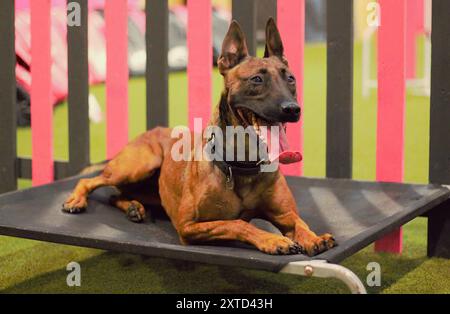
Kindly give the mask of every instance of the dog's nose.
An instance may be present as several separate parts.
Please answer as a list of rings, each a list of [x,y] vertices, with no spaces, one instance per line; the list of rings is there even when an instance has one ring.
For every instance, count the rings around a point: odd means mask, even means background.
[[[285,102],[281,104],[281,106],[283,113],[288,114],[292,116],[298,117],[299,116],[301,111],[300,107],[297,103],[293,102]]]

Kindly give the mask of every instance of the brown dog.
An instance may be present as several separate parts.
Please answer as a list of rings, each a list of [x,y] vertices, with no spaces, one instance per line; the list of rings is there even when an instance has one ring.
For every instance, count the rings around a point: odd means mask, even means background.
[[[141,135],[125,147],[114,159],[109,162],[98,177],[81,180],[63,206],[64,212],[79,213],[87,209],[87,195],[100,186],[115,186],[123,193],[111,202],[126,213],[129,219],[138,223],[145,218],[145,196],[151,195],[150,186],[147,195],[130,194],[130,186],[148,179],[160,169],[158,185],[161,203],[176,229],[183,244],[198,243],[217,240],[237,240],[253,245],[261,251],[270,254],[288,254],[305,253],[312,256],[335,246],[335,242],[331,234],[317,235],[299,217],[296,204],[284,177],[278,170],[274,172],[262,172],[258,171],[261,160],[256,162],[198,161],[175,161],[171,156],[172,147],[178,139],[171,137],[171,130],[166,128],[156,128]],[[295,79],[289,70],[285,59],[280,35],[274,21],[270,18],[266,30],[266,50],[264,58],[249,57],[244,36],[237,22],[232,22],[223,43],[222,53],[218,61],[219,69],[224,78],[225,86],[220,103],[210,124],[225,129],[226,125],[239,126],[253,126],[258,132],[260,126],[280,126],[283,134],[286,122],[297,122],[300,117],[300,108],[296,102],[296,90]],[[261,230],[248,222],[255,217],[263,218],[273,223],[284,235],[277,235]],[[299,160],[298,155],[288,155],[287,159]],[[205,146],[210,140],[204,140]]]

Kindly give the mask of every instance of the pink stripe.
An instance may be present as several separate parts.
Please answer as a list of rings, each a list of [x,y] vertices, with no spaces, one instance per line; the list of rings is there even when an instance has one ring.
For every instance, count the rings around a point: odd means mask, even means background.
[[[33,185],[39,185],[51,182],[54,178],[53,169],[53,141],[52,118],[51,85],[51,53],[50,10],[50,0],[35,0],[31,2],[31,22],[30,26],[31,34],[31,56],[32,60],[31,71],[32,80],[31,85],[31,114],[32,136],[32,177]]]
[[[375,242],[375,251],[380,252],[387,252],[400,254],[402,252],[403,244],[403,233],[402,228],[398,228],[381,239]]]
[[[187,42],[189,53],[187,72],[188,76],[188,116],[189,126],[193,128],[194,118],[201,118],[204,128],[210,120],[211,102],[211,95],[212,85],[211,80],[213,52],[212,51],[212,19],[211,15],[212,9],[211,4],[211,0],[198,0],[194,1],[188,1],[188,17]]]
[[[278,26],[283,40],[286,58],[288,59],[291,71],[293,72],[297,80],[298,101],[303,111],[303,89],[304,49],[305,27],[305,0],[278,0],[278,11],[277,16]],[[301,119],[297,124],[288,124],[287,135],[292,150],[303,151],[303,114]],[[302,175],[303,169],[302,163],[290,164],[282,167],[283,173],[289,175]]]
[[[105,16],[107,60],[106,89],[107,111],[107,158],[111,159],[127,144],[128,140],[128,54],[128,20],[127,16],[128,12],[127,4],[127,0],[116,0],[114,1],[106,1],[105,10]]]
[[[416,34],[420,34],[424,32],[425,14],[425,0],[413,0],[412,3],[414,5],[415,9],[415,22],[414,20]],[[408,7],[410,4],[408,0],[408,2]]]
[[[378,32],[378,101],[377,134],[376,175],[378,181],[402,182],[404,173],[404,126],[405,104],[405,39],[406,29],[405,25],[406,11],[406,0],[380,0],[381,14],[381,25]],[[401,253],[401,231],[388,239],[377,244],[377,249],[396,253]],[[382,245],[388,241],[389,245]]]

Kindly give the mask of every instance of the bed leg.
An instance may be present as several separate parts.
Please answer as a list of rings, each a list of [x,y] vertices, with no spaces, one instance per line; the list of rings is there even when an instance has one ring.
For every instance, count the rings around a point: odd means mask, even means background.
[[[353,272],[346,268],[340,265],[334,264],[329,263],[323,260],[313,260],[311,261],[305,261],[291,262],[281,269],[280,273],[286,273],[309,277],[330,278],[335,278],[340,280],[345,283],[350,290],[354,294],[367,294],[365,287],[361,281]]]
[[[428,257],[437,257],[450,258],[450,200],[446,201],[435,208],[431,210],[428,214],[428,236],[427,253]]]

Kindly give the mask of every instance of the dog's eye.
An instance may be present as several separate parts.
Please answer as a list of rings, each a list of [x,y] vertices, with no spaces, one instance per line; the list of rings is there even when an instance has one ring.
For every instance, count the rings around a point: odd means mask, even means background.
[[[262,84],[263,82],[263,78],[261,76],[257,75],[256,75],[252,77],[251,76],[250,80],[252,83],[257,84]]]
[[[288,75],[287,78],[288,83],[292,84],[296,82],[296,80],[294,76],[290,75]]]

